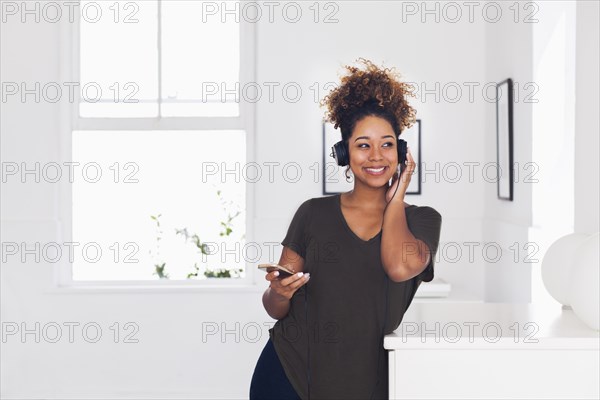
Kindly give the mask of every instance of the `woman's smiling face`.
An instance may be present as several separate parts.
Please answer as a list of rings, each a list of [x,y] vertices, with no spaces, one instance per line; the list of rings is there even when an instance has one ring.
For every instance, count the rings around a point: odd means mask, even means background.
[[[397,139],[391,124],[384,118],[373,116],[366,116],[357,122],[354,128],[352,135],[348,141],[350,165],[357,183],[361,182],[366,185],[372,187],[380,187],[387,184],[392,177],[398,165],[398,160]]]

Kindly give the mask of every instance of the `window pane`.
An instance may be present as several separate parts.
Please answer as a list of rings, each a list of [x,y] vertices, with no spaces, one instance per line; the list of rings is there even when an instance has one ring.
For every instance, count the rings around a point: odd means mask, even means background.
[[[239,116],[239,94],[240,32],[239,24],[232,13],[227,14],[224,23],[221,18],[221,12],[213,15],[205,11],[203,20],[203,1],[172,1],[162,1],[162,95],[164,103],[161,110],[164,116]],[[229,11],[239,7],[238,2],[212,2],[220,10],[226,6]]]
[[[80,81],[82,96],[80,107],[80,116],[85,117],[156,117],[158,113],[158,65],[157,32],[158,26],[157,1],[112,1],[108,2],[88,1],[81,1],[80,38]]]
[[[246,151],[245,133],[240,131],[74,131],[73,136],[73,161],[81,163],[74,167],[73,190],[73,241],[80,244],[74,250],[73,280],[157,280],[156,267],[165,263],[163,272],[171,279],[187,279],[187,275],[195,272],[194,263],[198,268],[198,279],[204,279],[205,269],[244,269],[245,265],[245,237],[246,204],[245,181],[242,177]],[[210,243],[212,255],[202,257],[199,249],[194,242],[194,234],[204,243]],[[183,232],[175,232],[187,228],[188,240]]]

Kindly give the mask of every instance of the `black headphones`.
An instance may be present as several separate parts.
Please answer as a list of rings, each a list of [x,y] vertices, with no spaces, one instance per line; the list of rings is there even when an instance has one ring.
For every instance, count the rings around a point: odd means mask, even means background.
[[[339,166],[345,166],[349,164],[349,151],[346,142],[342,140],[336,143],[335,143],[330,154],[330,156],[334,158]],[[402,139],[397,139],[398,160],[400,165],[403,166],[407,159],[407,142]]]

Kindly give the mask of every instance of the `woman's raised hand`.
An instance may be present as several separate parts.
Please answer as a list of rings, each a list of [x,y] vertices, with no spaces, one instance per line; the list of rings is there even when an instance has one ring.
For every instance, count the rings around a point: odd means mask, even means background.
[[[415,163],[411,153],[410,154],[410,149],[407,149],[407,154],[406,167],[399,178],[398,176],[398,172],[395,172],[392,178],[392,183],[388,189],[386,193],[386,200],[388,203],[394,199],[394,201],[400,201],[402,204],[404,201],[405,194],[411,180],[412,175],[415,169]]]

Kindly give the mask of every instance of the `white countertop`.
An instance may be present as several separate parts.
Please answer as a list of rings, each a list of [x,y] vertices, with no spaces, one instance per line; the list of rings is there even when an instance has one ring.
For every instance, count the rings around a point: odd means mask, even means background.
[[[591,349],[600,350],[600,331],[593,330],[580,321],[571,309],[563,310],[559,304],[555,308],[541,307],[531,303],[425,303],[413,302],[404,316],[402,322],[396,331],[384,338],[384,348],[389,350],[416,349],[476,349],[480,348],[491,349]]]

